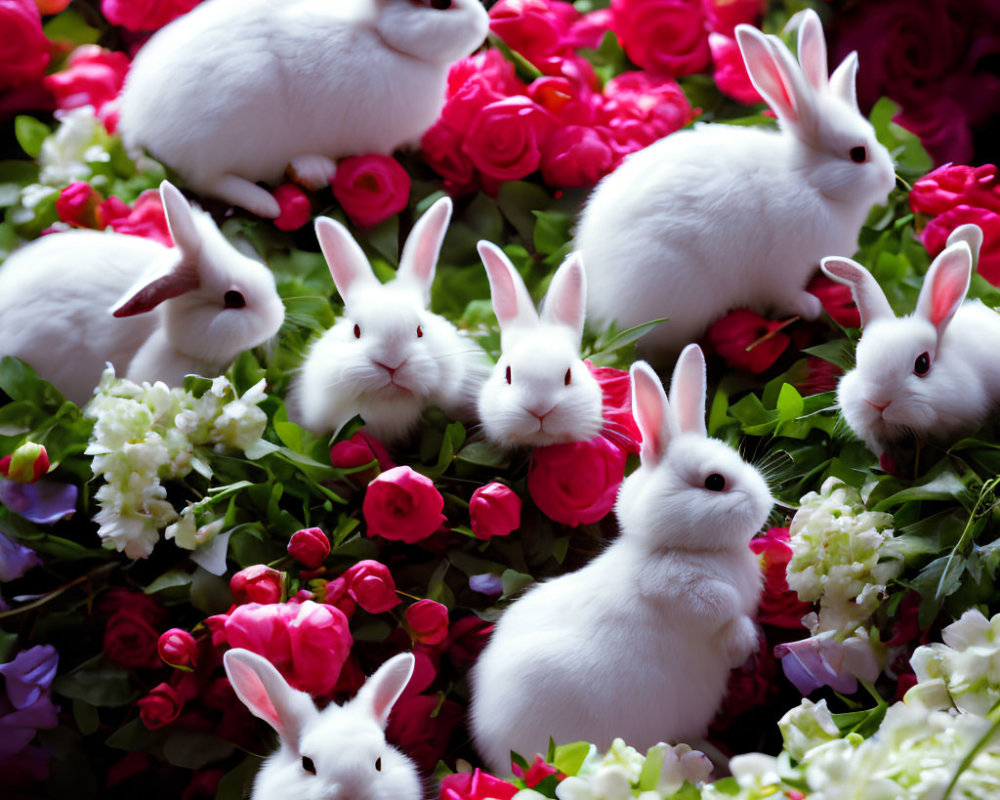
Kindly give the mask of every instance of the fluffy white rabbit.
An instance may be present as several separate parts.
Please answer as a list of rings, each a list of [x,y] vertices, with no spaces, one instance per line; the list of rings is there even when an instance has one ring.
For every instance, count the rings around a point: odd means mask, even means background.
[[[773,501],[763,477],[724,443],[708,438],[704,421],[705,369],[702,351],[692,344],[683,351],[675,369],[669,403],[653,370],[641,361],[631,368],[633,413],[642,435],[641,467],[623,482],[616,505],[621,534],[603,553],[585,567],[532,588],[505,611],[472,673],[471,723],[476,747],[498,775],[510,773],[509,750],[529,758],[545,750],[550,736],[558,743],[586,740],[605,750],[617,736],[642,751],[661,741],[690,739],[704,735],[725,693],[729,672],[758,648],[754,621],[761,585],[759,562],[747,545],[765,522]]]
[[[592,323],[630,327],[662,316],[670,319],[642,338],[639,353],[658,362],[672,358],[685,343],[700,338],[707,325],[732,308],[744,307],[813,319],[822,311],[820,301],[804,289],[822,256],[855,253],[860,229],[872,205],[884,202],[895,182],[891,158],[857,108],[855,89],[857,54],[851,53],[828,79],[822,25],[813,10],[804,14],[798,42],[800,68],[782,41],[746,25],[736,26],[736,36],[752,81],[779,118],[780,131],[721,124],[700,125],[668,136],[629,157],[597,186],[583,212],[576,238],[589,278],[588,316]]]
[[[950,442],[981,427],[1000,403],[1000,315],[977,300],[965,300],[983,234],[976,225],[964,225],[952,232],[947,247],[935,258],[926,275],[914,313],[897,319],[876,280],[863,266],[849,259],[830,257],[822,260],[822,269],[835,280],[850,286],[861,315],[863,334],[856,348],[856,367],[843,376],[838,385],[838,403],[850,428],[878,456],[891,444],[911,438]]]
[[[317,434],[334,433],[354,416],[361,414],[370,433],[385,442],[399,441],[414,430],[426,405],[435,404],[457,419],[469,420],[475,418],[475,398],[490,369],[486,355],[472,339],[460,333],[451,322],[427,309],[438,256],[453,207],[448,197],[438,200],[415,224],[403,248],[396,277],[384,285],[375,276],[361,248],[342,224],[324,216],[315,220],[316,233],[338,291],[344,302],[344,316],[312,345],[288,396],[290,418]]]
[[[135,381],[160,380],[179,386],[185,374],[219,375],[241,351],[259,345],[277,332],[284,318],[284,307],[267,266],[238,252],[223,235],[208,214],[194,209],[173,185],[164,180],[159,191],[175,247],[141,237],[110,232],[71,231],[43,236],[13,253],[0,268],[0,355],[15,355],[32,365],[41,377],[55,384],[70,400],[82,405],[89,397],[108,361],[116,367],[118,374]]]
[[[601,388],[580,357],[586,300],[586,277],[578,254],[570,255],[553,276],[541,312],[537,312],[520,275],[499,247],[481,240],[478,249],[489,276],[493,307],[500,325],[502,353],[488,380],[484,383],[478,399],[479,414],[486,437],[502,446],[537,446],[570,441],[586,441],[597,435],[603,426]]]
[[[415,661],[411,653],[401,653],[385,662],[365,683],[354,698],[342,706],[332,704],[319,712],[308,694],[290,687],[275,667],[263,656],[244,649],[231,649],[223,657],[225,670],[238,697],[254,715],[264,720],[279,734],[280,748],[263,762],[255,780],[249,800],[422,800],[422,784],[413,761],[385,741],[384,731],[391,709],[409,681]]]
[[[277,183],[289,165],[301,183],[315,190],[329,183],[339,157],[367,153],[391,154],[399,146],[414,143],[437,118],[445,100],[446,75],[452,63],[472,52],[485,39],[489,18],[478,0],[208,0],[154,34],[132,63],[123,94],[119,129],[130,152],[144,149],[177,171],[193,190],[222,199],[265,217],[278,217],[279,206],[271,194],[255,182]]]

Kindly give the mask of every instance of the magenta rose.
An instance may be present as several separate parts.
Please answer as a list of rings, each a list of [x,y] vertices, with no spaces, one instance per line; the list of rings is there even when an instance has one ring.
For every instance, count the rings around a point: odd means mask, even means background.
[[[230,588],[236,603],[240,604],[249,602],[256,603],[277,603],[282,601],[284,590],[285,573],[262,564],[257,564],[246,568],[234,574],[230,581]]]
[[[598,128],[576,125],[569,125],[555,131],[546,141],[541,153],[541,167],[542,177],[549,186],[564,188],[591,187],[612,170],[618,160],[615,150]]]
[[[816,296],[821,301],[824,311],[836,322],[845,327],[861,327],[860,313],[854,300],[850,287],[834,281],[822,273],[817,273],[807,285],[806,290]]]
[[[74,227],[97,229],[101,227],[98,213],[98,209],[103,200],[102,196],[86,182],[78,181],[70,184],[61,191],[56,201],[56,211],[60,220]]]
[[[407,466],[399,466],[382,473],[368,485],[362,509],[367,528],[367,537],[379,536],[390,540],[414,543],[432,535],[446,520],[442,512],[444,499],[431,480]]]
[[[189,668],[195,666],[195,658],[197,650],[197,644],[193,636],[187,631],[177,628],[173,628],[161,634],[158,640],[158,652],[161,659],[167,664],[174,667]]]
[[[127,669],[153,669],[161,666],[157,645],[161,626],[166,614],[165,609],[157,602],[146,594],[115,588],[106,592],[101,601],[101,610],[110,613],[103,639],[103,650],[112,662]]]
[[[338,469],[353,469],[376,461],[380,469],[385,470],[395,466],[388,451],[382,443],[363,430],[359,430],[348,439],[334,444],[330,450],[331,465]]]
[[[948,237],[953,230],[963,224],[974,223],[981,228],[984,238],[976,269],[985,279],[995,286],[1000,286],[1000,214],[982,208],[960,205],[932,219],[924,229],[921,239],[931,256],[936,256],[945,248]]]
[[[629,59],[641,68],[672,76],[687,75],[704,70],[708,66],[710,55],[707,37],[707,24],[701,0],[611,0],[614,28]]]
[[[404,613],[406,621],[417,642],[424,645],[433,645],[438,644],[447,638],[449,621],[448,609],[442,604],[429,599],[425,599],[417,602],[408,607]]]
[[[555,119],[566,125],[589,125],[594,121],[596,104],[599,100],[592,90],[583,82],[562,76],[544,76],[533,81],[528,88],[528,96],[537,104],[552,114]]]
[[[975,167],[958,164],[950,164],[936,169],[916,181],[913,186],[909,197],[910,207],[914,212],[932,215],[944,213],[959,205],[975,206],[1000,214],[1000,176],[996,165],[990,164]]]
[[[750,105],[765,102],[750,80],[743,58],[735,39],[722,34],[713,32],[709,36],[709,44],[714,65],[713,77],[718,88],[723,94],[741,103]]]
[[[485,176],[498,180],[519,180],[539,168],[541,157],[541,147],[548,135],[558,126],[551,115],[527,97],[512,97],[488,104],[479,111],[466,133],[466,137],[462,144],[462,150]]]
[[[629,372],[611,367],[595,367],[589,360],[584,362],[601,387],[602,393],[602,414],[605,422],[602,435],[609,439],[627,453],[639,455],[641,435],[632,413],[631,398],[631,382]]]
[[[516,493],[508,487],[500,483],[493,482],[475,490],[470,501],[470,513],[471,527],[477,538],[486,540],[494,536],[506,536],[519,527],[522,502]]]
[[[315,569],[319,567],[330,553],[331,547],[330,540],[320,528],[313,527],[297,531],[292,535],[287,546],[288,553],[301,564],[309,569]]]
[[[759,557],[764,581],[764,587],[759,603],[758,618],[761,623],[794,630],[803,629],[802,617],[812,611],[812,605],[799,600],[798,595],[788,587],[786,576],[787,566],[793,554],[790,544],[789,532],[787,528],[773,527],[750,542],[750,549]]]
[[[101,0],[101,10],[111,24],[122,26],[131,31],[153,31],[162,27],[177,17],[186,13],[198,4],[201,0]]]
[[[0,0],[0,90],[6,89],[40,79],[44,74],[50,58],[49,51],[50,43],[43,33],[39,9],[33,0]]]
[[[362,560],[345,571],[342,576],[349,596],[368,613],[381,613],[389,610],[400,603],[394,580],[387,566],[375,560]]]
[[[149,694],[137,701],[141,720],[148,729],[155,730],[165,726],[176,719],[183,707],[184,701],[176,690],[166,683],[160,683],[151,690]]]
[[[446,98],[450,98],[458,92],[460,88],[473,79],[481,80],[501,96],[509,96],[524,93],[526,88],[524,83],[517,78],[513,64],[509,61],[496,49],[489,49],[464,58],[453,64],[448,73]]]
[[[645,72],[630,71],[622,74],[607,82],[604,88],[604,100],[599,113],[600,122],[611,129],[613,135],[609,140],[616,144],[619,156],[623,156],[687,125],[695,115],[683,91],[673,78],[656,76]]]
[[[69,57],[66,68],[58,72],[45,77],[43,83],[56,99],[56,106],[61,109],[71,109],[90,104],[99,115],[105,106],[117,98],[123,86],[129,67],[128,57],[124,53],[108,50],[96,45],[81,45],[74,50]]]
[[[766,10],[767,4],[766,0],[702,0],[706,19],[710,30],[732,38],[736,25],[743,23],[750,24],[759,27],[759,23]]]
[[[583,15],[571,23],[560,41],[560,47],[575,50],[583,48],[598,50],[606,33],[613,29],[613,16],[610,7],[593,11]]]
[[[158,190],[151,189],[143,192],[137,199],[132,209],[126,214],[117,213],[107,223],[112,229],[119,233],[141,236],[155,240],[168,247],[174,246],[166,220]]]
[[[787,334],[778,330],[783,323],[768,319],[749,309],[735,309],[714,322],[708,330],[706,338],[710,347],[724,359],[729,366],[756,374],[764,371],[774,364],[791,344],[791,339]]]
[[[452,734],[464,719],[465,711],[459,704],[449,700],[441,701],[439,695],[411,695],[406,693],[394,705],[386,730],[386,739],[406,752],[425,774],[430,774],[438,763],[446,756]]]
[[[461,147],[464,135],[454,130],[442,120],[439,120],[425,132],[421,140],[421,147],[426,163],[443,178],[449,191],[457,196],[475,191],[477,185],[475,168],[471,160],[462,152]]]
[[[367,154],[343,159],[338,164],[336,173],[331,183],[333,194],[353,223],[361,227],[372,227],[404,209],[408,202],[411,183],[409,175],[403,167],[391,157],[377,154]]]
[[[311,216],[311,203],[308,196],[302,188],[293,183],[285,183],[275,188],[272,193],[279,206],[279,216],[274,219],[274,224],[279,230],[286,231],[298,230],[308,222]]]
[[[598,436],[588,441],[557,444],[536,448],[532,456],[527,484],[530,495],[540,510],[556,522],[572,526],[595,523],[605,517],[613,507],[620,484],[624,477],[626,453],[604,437]]]
[[[519,791],[515,785],[489,774],[477,768],[473,773],[455,773],[444,778],[441,782],[441,789],[440,800],[509,800]]]
[[[570,3],[553,0],[500,0],[489,11],[491,31],[501,38],[510,47],[531,61],[549,54],[557,48],[568,29],[581,15]]]

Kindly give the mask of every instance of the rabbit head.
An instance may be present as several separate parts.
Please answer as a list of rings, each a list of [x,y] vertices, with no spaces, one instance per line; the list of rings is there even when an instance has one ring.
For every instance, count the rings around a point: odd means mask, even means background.
[[[390,711],[408,683],[413,670],[414,656],[404,652],[388,660],[365,683],[354,698],[342,706],[332,704],[319,712],[308,694],[292,688],[265,657],[244,649],[226,651],[223,659],[227,675],[238,697],[254,715],[266,721],[280,735],[280,749],[266,761],[259,772],[251,798],[257,800],[275,796],[316,800],[418,800],[423,795],[416,769],[410,760],[386,743],[384,733]]]
[[[669,401],[655,372],[644,362],[635,362],[630,369],[633,414],[642,437],[639,468],[623,482],[615,507],[623,536],[636,537],[651,549],[674,548],[696,551],[744,549],[766,520],[773,501],[764,478],[725,443],[708,437],[705,423],[706,377],[704,356],[698,345],[690,344],[682,352],[673,373]]]
[[[196,360],[226,366],[242,351],[262,343],[277,333],[284,318],[284,307],[276,291],[274,277],[265,265],[238,252],[223,235],[207,213],[192,208],[179,190],[167,181],[160,184],[160,194],[166,218],[174,244],[140,281],[126,292],[111,309],[113,316],[120,318],[148,312],[162,304],[162,321],[169,343],[180,353]]]
[[[394,49],[423,61],[434,63],[449,64],[469,54],[483,42],[488,31],[489,18],[480,0],[375,0],[378,7],[377,29],[383,40]]]
[[[888,150],[877,141],[873,127],[860,113],[856,94],[857,54],[852,52],[828,75],[826,46],[821,22],[815,11],[810,9],[798,15],[798,62],[780,39],[744,24],[736,26],[735,33],[751,81],[776,114],[782,128],[788,132],[797,146],[794,159],[807,181],[832,199],[868,208],[875,203],[883,202],[895,184],[894,168]]]
[[[586,278],[580,258],[574,253],[557,269],[539,314],[520,276],[502,251],[490,242],[481,241],[478,248],[489,277],[493,306],[501,331],[501,357],[480,392],[479,410],[484,430],[490,439],[504,446],[543,445],[573,441],[585,441],[597,435],[603,426],[601,388],[580,356],[586,301]]]

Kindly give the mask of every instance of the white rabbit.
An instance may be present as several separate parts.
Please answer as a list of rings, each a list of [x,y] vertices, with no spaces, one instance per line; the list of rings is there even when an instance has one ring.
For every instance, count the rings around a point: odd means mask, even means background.
[[[316,233],[334,281],[344,303],[344,316],[312,345],[289,394],[289,417],[317,434],[334,433],[355,415],[363,416],[369,433],[388,443],[406,437],[417,424],[426,405],[435,404],[456,418],[467,420],[475,417],[475,401],[479,387],[490,371],[487,357],[474,341],[459,332],[448,320],[427,310],[438,256],[453,206],[448,197],[438,200],[416,223],[403,248],[396,277],[384,285],[379,282],[359,245],[338,221],[322,217],[315,219]]]
[[[413,761],[385,741],[384,731],[390,712],[412,676],[414,656],[403,652],[386,661],[365,683],[354,698],[340,707],[333,703],[319,712],[309,694],[292,688],[265,657],[244,649],[231,649],[223,655],[225,670],[238,697],[254,715],[266,721],[280,736],[280,748],[264,761],[255,779],[249,800],[422,800],[422,784]]]
[[[704,735],[725,693],[729,672],[758,648],[754,622],[761,584],[759,562],[747,545],[766,520],[772,501],[765,480],[729,447],[705,434],[705,359],[696,344],[684,349],[675,368],[669,403],[653,370],[642,361],[631,365],[632,410],[642,435],[641,466],[623,482],[616,505],[621,534],[601,555],[580,570],[537,585],[504,612],[472,673],[471,723],[475,744],[490,766],[501,774],[510,772],[509,750],[529,758],[545,750],[550,736],[558,743],[586,740],[605,750],[617,736],[641,751],[661,741],[690,739]]]
[[[835,280],[850,286],[861,315],[863,334],[856,348],[856,367],[843,376],[838,386],[838,403],[850,428],[879,457],[890,444],[914,437],[948,443],[979,428],[1000,403],[1000,316],[977,299],[964,302],[983,234],[976,225],[964,225],[952,232],[947,247],[935,258],[924,279],[914,313],[897,319],[876,280],[865,268],[850,259],[830,257],[822,260],[822,269]]]
[[[153,35],[133,62],[124,88],[119,128],[129,151],[144,149],[177,171],[192,189],[272,218],[280,214],[276,199],[256,182],[277,183],[289,165],[299,181],[313,190],[325,186],[335,172],[335,159],[365,153],[391,154],[398,146],[415,143],[437,118],[445,100],[446,78],[450,65],[479,46],[487,35],[488,15],[477,0],[207,0]]]
[[[887,150],[877,142],[872,126],[859,114],[855,95],[856,53],[848,55],[828,80],[825,42],[818,15],[805,11],[799,35],[799,66],[781,41],[744,24],[736,27],[736,36],[753,83],[777,115],[781,131],[722,124],[699,125],[670,135],[633,154],[596,187],[582,215],[576,237],[589,281],[588,317],[592,323],[630,327],[660,317],[670,318],[640,340],[640,354],[657,361],[672,359],[685,343],[699,338],[710,323],[729,310],[742,307],[814,319],[821,311],[820,301],[804,289],[822,256],[855,253],[859,231],[873,203],[883,203],[894,184],[893,166]]]
[[[71,400],[81,405],[90,395],[108,361],[116,367],[119,374],[135,381],[158,380],[177,386],[189,372],[213,376],[223,371],[241,351],[259,345],[279,331],[285,312],[268,267],[236,251],[206,212],[193,210],[179,190],[165,180],[159,188],[174,247],[170,248],[146,238],[110,232],[72,231],[47,235],[19,249],[0,267],[0,355],[15,355],[32,365],[41,377],[55,384]]]
[[[500,326],[502,353],[490,377],[483,385],[478,402],[479,414],[486,436],[501,446],[537,446],[563,442],[589,440],[599,433],[603,425],[601,387],[581,359],[580,350],[586,303],[586,278],[580,259],[576,254],[569,256],[553,277],[539,315],[520,275],[501,249],[483,240],[477,247],[489,277],[493,306]]]

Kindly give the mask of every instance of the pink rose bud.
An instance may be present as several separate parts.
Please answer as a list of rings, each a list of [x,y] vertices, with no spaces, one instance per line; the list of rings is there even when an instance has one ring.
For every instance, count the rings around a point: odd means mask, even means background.
[[[197,646],[195,639],[189,632],[178,628],[173,628],[160,635],[157,647],[160,658],[167,664],[175,668],[188,669],[195,667],[195,657]]]
[[[470,516],[472,529],[477,538],[488,539],[494,536],[507,536],[520,525],[521,499],[507,486],[494,482],[475,490],[470,501]]]
[[[432,645],[440,643],[448,636],[448,610],[443,604],[424,598],[406,609],[405,614],[406,621],[418,642],[427,645]]]
[[[279,204],[280,214],[274,221],[275,226],[281,231],[291,231],[299,229],[309,221],[312,209],[310,199],[303,189],[292,183],[286,183],[277,187],[271,192]]]
[[[329,539],[320,528],[313,527],[297,531],[292,536],[287,547],[288,553],[307,568],[312,569],[318,568],[329,554],[331,547]]]
[[[0,459],[0,475],[12,481],[20,483],[33,483],[49,471],[50,464],[46,449],[43,445],[30,442],[26,442],[16,449],[14,453]]]
[[[382,613],[399,604],[395,583],[387,567],[376,560],[363,560],[351,567],[341,575],[347,586],[348,595],[368,613]]]
[[[411,184],[410,176],[403,167],[391,157],[377,154],[367,154],[343,159],[339,164],[331,185],[334,196],[353,223],[364,228],[372,227],[404,209],[408,203]]]
[[[430,479],[416,472],[408,466],[399,466],[382,473],[368,485],[362,508],[369,538],[379,536],[386,539],[414,543],[432,535],[446,520],[442,512],[444,501],[442,496]]]
[[[184,701],[176,690],[166,683],[161,683],[152,689],[148,695],[138,700],[137,703],[142,721],[148,729],[153,730],[163,727],[177,718],[183,707]]]
[[[239,604],[250,602],[263,604],[278,603],[282,601],[284,590],[284,573],[262,564],[258,564],[244,569],[237,573],[231,578],[230,587],[235,600]]]
[[[98,215],[98,208],[104,198],[86,182],[78,181],[71,184],[62,190],[56,202],[56,211],[60,219],[74,227],[78,227],[95,229],[100,227]]]
[[[395,466],[388,452],[382,443],[362,430],[358,430],[350,439],[335,443],[330,450],[330,458],[331,464],[334,468],[348,470],[363,466],[377,460],[380,469],[388,469]]]

